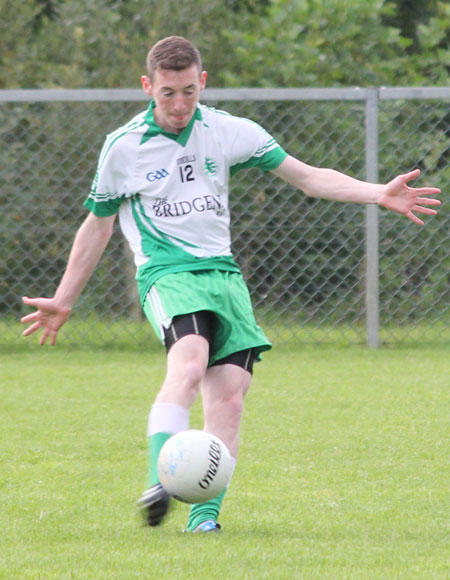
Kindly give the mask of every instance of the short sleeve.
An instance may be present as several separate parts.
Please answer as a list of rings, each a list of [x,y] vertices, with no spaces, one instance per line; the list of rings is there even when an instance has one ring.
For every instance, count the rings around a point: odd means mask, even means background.
[[[84,206],[96,215],[100,217],[110,216],[118,212],[120,206],[124,199],[129,197],[130,184],[132,177],[132,173],[134,166],[132,149],[128,146],[126,137],[120,140],[114,140],[113,134],[107,137],[103,146],[100,156],[95,176],[93,180],[88,198],[84,201]]]
[[[232,175],[242,169],[253,167],[257,167],[266,172],[277,168],[288,155],[286,152],[266,130],[256,123],[247,119],[240,118],[236,118],[230,156],[230,171]]]

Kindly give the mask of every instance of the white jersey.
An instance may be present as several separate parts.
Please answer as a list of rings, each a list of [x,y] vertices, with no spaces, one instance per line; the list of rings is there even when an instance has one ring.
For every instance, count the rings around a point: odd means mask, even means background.
[[[188,126],[179,134],[169,133],[157,125],[154,119],[152,102],[148,110],[137,115],[126,125],[107,136],[100,157],[97,172],[85,206],[98,216],[108,216],[118,212],[122,230],[134,254],[137,267],[146,269],[166,267],[173,271],[192,269],[187,265],[203,263],[212,258],[231,257],[229,197],[229,176],[241,168],[259,166],[264,172],[278,167],[287,154],[265,130],[256,123],[199,104]]]

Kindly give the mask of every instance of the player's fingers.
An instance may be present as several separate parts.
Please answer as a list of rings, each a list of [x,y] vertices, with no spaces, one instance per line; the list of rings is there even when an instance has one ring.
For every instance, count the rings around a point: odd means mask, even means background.
[[[441,201],[438,199],[417,197],[417,202],[420,203],[430,205],[441,205]],[[440,191],[436,192],[437,191],[431,191],[420,189],[419,190],[415,190],[415,194],[418,195],[436,195],[441,192]]]
[[[438,195],[441,193],[441,189],[432,187],[408,187],[409,191],[414,193],[417,195]]]
[[[37,313],[35,312],[30,314],[29,314],[22,317],[20,320],[22,323],[26,323],[34,321],[36,318]]]
[[[39,320],[32,325],[23,331],[22,335],[25,336],[27,336],[38,330],[40,327],[41,329],[41,323]]]
[[[424,225],[424,222],[410,211],[406,214],[405,214],[407,218],[408,218],[416,224],[422,226]]]
[[[412,170],[412,171],[400,176],[405,183],[412,180],[416,179],[420,174],[421,173],[420,169],[414,169],[416,170]]]
[[[419,205],[415,205],[412,207],[412,211],[418,212],[422,214],[432,215],[436,215],[437,213],[437,211],[433,209],[425,207],[423,207]]]
[[[49,328],[45,328],[41,337],[40,342],[39,344],[42,346],[44,345],[47,339],[51,333],[51,331]]]
[[[37,304],[37,302],[41,299],[37,298],[29,298],[28,296],[24,296],[23,295],[22,300],[25,304],[33,306]]]

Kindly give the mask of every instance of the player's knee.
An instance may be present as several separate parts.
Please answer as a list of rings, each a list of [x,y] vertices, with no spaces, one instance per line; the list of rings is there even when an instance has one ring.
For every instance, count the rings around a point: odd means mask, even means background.
[[[188,389],[198,390],[200,383],[204,377],[205,371],[204,365],[197,360],[193,359],[186,364],[183,373],[183,382]]]
[[[227,416],[228,420],[232,422],[235,421],[239,421],[242,415],[243,407],[243,394],[239,391],[234,391],[228,394],[228,396],[224,396],[221,400],[217,402],[216,409],[216,413],[222,413]]]
[[[199,391],[201,381],[205,373],[204,365],[194,359],[176,367],[177,368],[169,367],[165,380],[158,396],[162,401],[169,400],[175,400],[182,404],[189,406],[193,403]]]

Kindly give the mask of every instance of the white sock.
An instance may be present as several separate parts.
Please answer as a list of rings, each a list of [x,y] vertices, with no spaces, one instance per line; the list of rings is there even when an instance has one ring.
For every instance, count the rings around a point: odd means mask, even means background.
[[[157,433],[167,433],[174,434],[189,429],[189,418],[190,410],[177,404],[167,403],[154,403],[150,411],[148,423],[148,436],[151,436]]]

